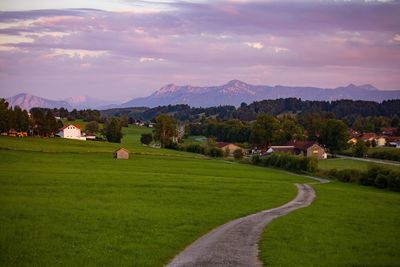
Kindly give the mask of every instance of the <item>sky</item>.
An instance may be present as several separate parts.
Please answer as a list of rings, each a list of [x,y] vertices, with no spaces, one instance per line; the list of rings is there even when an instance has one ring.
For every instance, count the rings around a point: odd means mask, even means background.
[[[138,96],[147,96],[166,84],[207,86],[224,84],[229,80],[238,79],[251,84],[311,86],[330,88],[350,84],[371,84],[381,89],[388,90],[400,89],[400,0],[273,0],[255,1],[233,0],[195,1],[160,0],[148,1],[120,0],[1,0],[0,8],[0,96],[10,96],[24,92],[52,99],[63,99],[71,96],[84,95],[111,101],[126,101]]]

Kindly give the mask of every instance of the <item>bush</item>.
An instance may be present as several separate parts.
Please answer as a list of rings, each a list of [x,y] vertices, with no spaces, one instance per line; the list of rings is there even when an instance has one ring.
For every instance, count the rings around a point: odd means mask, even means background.
[[[292,155],[285,153],[274,153],[268,156],[260,158],[259,156],[253,156],[252,161],[253,164],[261,165],[263,166],[280,168],[291,171],[304,173],[305,172],[315,172],[318,166],[318,162],[316,158],[301,157]]]
[[[243,159],[244,154],[242,149],[238,148],[239,149],[234,150],[233,155],[236,160],[240,160]]]
[[[149,145],[152,141],[153,139],[152,134],[148,133],[142,133],[141,136],[140,141],[142,144]]]
[[[253,155],[251,159],[252,164],[257,165],[259,165],[261,161],[260,156],[258,155]]]
[[[388,175],[387,175],[380,173],[376,176],[376,177],[374,181],[374,186],[378,188],[387,188],[388,184]]]
[[[400,172],[392,170],[388,168],[380,166],[372,165],[366,172],[365,171],[358,182],[362,185],[374,186],[378,188],[388,188],[394,191],[400,191]]]
[[[345,170],[336,171],[335,176],[336,179],[343,182],[351,182],[358,183],[360,180],[362,176],[362,172],[358,170],[354,169],[343,169]]]
[[[224,154],[222,149],[216,147],[212,147],[208,149],[207,154],[208,155],[212,157],[223,157]]]
[[[186,150],[188,152],[196,153],[200,154],[204,154],[205,150],[204,146],[203,146],[199,144],[194,144],[196,143],[187,145]]]
[[[175,142],[166,142],[165,144],[165,148],[169,149],[178,150],[179,148],[179,144]]]
[[[387,160],[400,161],[400,149],[392,149],[394,150],[376,151],[372,151],[368,153],[368,156],[372,158],[376,158],[383,159]]]

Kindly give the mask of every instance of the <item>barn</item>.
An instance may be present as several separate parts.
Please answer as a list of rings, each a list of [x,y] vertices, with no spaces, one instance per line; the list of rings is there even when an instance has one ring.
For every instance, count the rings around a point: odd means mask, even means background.
[[[114,155],[116,159],[129,159],[129,151],[127,149],[123,148],[120,148],[114,152]]]

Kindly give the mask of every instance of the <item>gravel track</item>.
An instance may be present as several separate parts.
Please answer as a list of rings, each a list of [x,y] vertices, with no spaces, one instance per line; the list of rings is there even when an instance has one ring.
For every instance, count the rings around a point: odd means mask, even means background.
[[[213,266],[224,267],[235,267],[244,266],[248,267],[255,266],[262,266],[261,262],[258,258],[258,242],[261,234],[266,225],[274,219],[278,217],[283,216],[297,209],[305,207],[311,204],[315,197],[315,192],[312,187],[306,184],[296,184],[298,191],[296,198],[280,207],[262,211],[257,213],[231,221],[214,229],[197,240],[180,253],[166,266],[169,267],[209,267]]]

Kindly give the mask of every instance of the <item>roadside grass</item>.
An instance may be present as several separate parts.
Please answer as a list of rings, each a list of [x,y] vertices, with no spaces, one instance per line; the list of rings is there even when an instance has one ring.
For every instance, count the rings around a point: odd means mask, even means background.
[[[296,211],[286,216],[277,219],[267,226],[260,241],[261,258],[265,265],[270,266],[400,266],[400,254],[398,249],[400,245],[400,194],[357,185],[334,182],[326,185],[314,185],[318,197],[311,206]]]
[[[230,164],[222,160],[202,159],[185,156],[191,153],[170,154],[162,149],[153,149],[159,153],[165,153],[169,157],[153,154],[134,155],[128,160],[115,160],[110,153],[117,145],[107,143],[85,142],[60,139],[19,138],[0,138],[0,149],[0,159],[0,266],[9,266],[162,266],[187,245],[213,228],[235,218],[280,205],[292,199],[297,194],[293,182],[306,182],[310,180],[278,171],[241,164]],[[137,140],[140,129],[124,129],[129,133],[124,137],[123,145],[134,150],[147,151]]]
[[[400,166],[396,166],[387,164],[379,163],[373,163],[365,161],[361,161],[357,160],[341,158],[333,158],[329,159],[323,160],[318,161],[318,168],[324,170],[335,169],[339,170],[348,169],[355,169],[363,171],[368,169],[368,166],[373,165],[377,165],[381,166],[395,170],[400,171]]]

